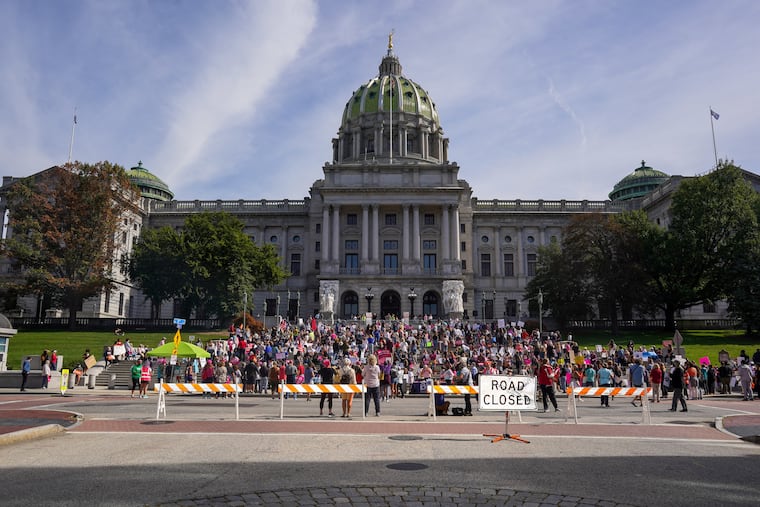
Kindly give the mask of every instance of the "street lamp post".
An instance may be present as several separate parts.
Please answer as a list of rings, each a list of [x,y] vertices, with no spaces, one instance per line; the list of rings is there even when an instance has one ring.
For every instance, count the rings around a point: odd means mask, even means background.
[[[411,320],[414,316],[414,302],[417,297],[417,295],[415,292],[413,287],[410,287],[410,292],[407,296],[410,302],[410,318]]]
[[[485,291],[482,291],[481,296],[481,319],[484,323],[485,321],[485,310],[486,302],[485,304],[486,299],[486,295]]]
[[[539,307],[539,332],[541,336],[542,330],[542,312],[543,298],[543,294],[541,289],[539,289],[539,292],[537,298],[538,303]]]
[[[242,327],[245,332],[247,325],[246,313],[247,309],[247,291],[244,291],[244,302],[242,320]]]
[[[371,303],[374,297],[374,294],[370,291],[372,291],[372,287],[368,287],[364,297],[367,301],[367,313],[371,313]]]

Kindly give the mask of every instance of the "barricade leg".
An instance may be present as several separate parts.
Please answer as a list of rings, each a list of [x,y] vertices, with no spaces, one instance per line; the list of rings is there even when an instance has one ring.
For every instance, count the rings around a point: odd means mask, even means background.
[[[279,383],[280,399],[280,420],[284,419],[284,382]]]
[[[235,398],[235,402],[236,420],[239,420],[239,400],[240,386],[237,384],[235,384],[235,392],[234,394]]]
[[[651,391],[651,388],[645,388],[644,393],[642,397],[642,423],[650,425],[651,423],[651,413],[649,404],[648,397]]]
[[[164,417],[166,417],[165,402],[165,392],[163,388],[163,382],[159,386],[159,393],[157,405],[156,419],[157,421],[160,419],[160,415],[162,412]]]

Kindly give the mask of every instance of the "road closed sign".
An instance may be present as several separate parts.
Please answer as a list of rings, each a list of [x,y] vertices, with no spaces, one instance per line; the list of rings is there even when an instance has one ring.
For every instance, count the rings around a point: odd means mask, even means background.
[[[478,379],[479,398],[478,405],[480,410],[519,411],[537,410],[536,393],[537,386],[536,377],[525,376],[480,375]]]

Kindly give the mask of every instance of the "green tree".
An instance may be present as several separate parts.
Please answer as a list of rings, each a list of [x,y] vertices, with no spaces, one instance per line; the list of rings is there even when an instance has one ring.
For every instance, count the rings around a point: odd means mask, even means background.
[[[739,259],[752,249],[757,230],[757,216],[754,209],[757,196],[736,165],[722,162],[716,170],[704,176],[683,181],[674,195],[670,213],[672,220],[667,230],[657,230],[656,226],[642,227],[639,232],[646,247],[641,252],[645,256],[641,264],[649,276],[651,302],[665,312],[667,329],[675,329],[675,312],[706,301],[715,301],[729,294],[733,285],[744,276]]]
[[[228,213],[215,212],[195,215],[188,218],[180,235],[180,250],[182,258],[182,285],[179,293],[186,306],[186,311],[195,310],[198,315],[213,314],[223,319],[227,319],[242,309],[243,292],[262,287],[271,287],[280,283],[287,275],[280,266],[277,253],[272,245],[257,247],[243,231],[243,223]]]
[[[151,301],[151,318],[158,318],[160,314],[160,306],[163,301],[179,295],[182,284],[181,270],[167,269],[167,266],[175,267],[184,265],[180,249],[181,239],[179,234],[169,227],[163,227],[158,229],[144,229],[140,238],[133,250],[127,266],[130,279],[140,287],[147,300]]]
[[[749,236],[744,248],[738,249],[734,257],[734,261],[728,268],[727,296],[730,314],[743,320],[747,334],[751,334],[753,330],[760,329],[760,227],[754,227]],[[755,194],[753,205],[755,218],[760,224],[760,195]]]
[[[576,319],[587,319],[592,310],[592,297],[586,268],[581,261],[580,257],[565,250],[556,241],[548,245],[540,247],[538,251],[538,256],[536,274],[528,283],[524,297],[530,301],[530,308],[538,309],[536,301],[540,290],[543,295],[543,309],[549,312],[561,328],[566,328],[569,320]]]
[[[69,313],[69,328],[75,328],[76,314],[83,300],[111,289],[115,257],[115,240],[119,222],[127,211],[136,210],[138,194],[121,167],[107,162],[91,164],[77,162],[60,167],[56,166],[34,176],[14,182],[8,191],[11,235],[2,247],[2,253],[14,261],[22,274],[12,288],[22,293],[36,293],[50,297],[53,303],[67,308]]]

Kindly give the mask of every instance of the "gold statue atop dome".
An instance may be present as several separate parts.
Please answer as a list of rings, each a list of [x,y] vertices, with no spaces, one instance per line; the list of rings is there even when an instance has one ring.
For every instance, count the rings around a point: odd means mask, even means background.
[[[393,40],[394,30],[392,29],[388,36],[388,49],[389,51],[393,49]]]

